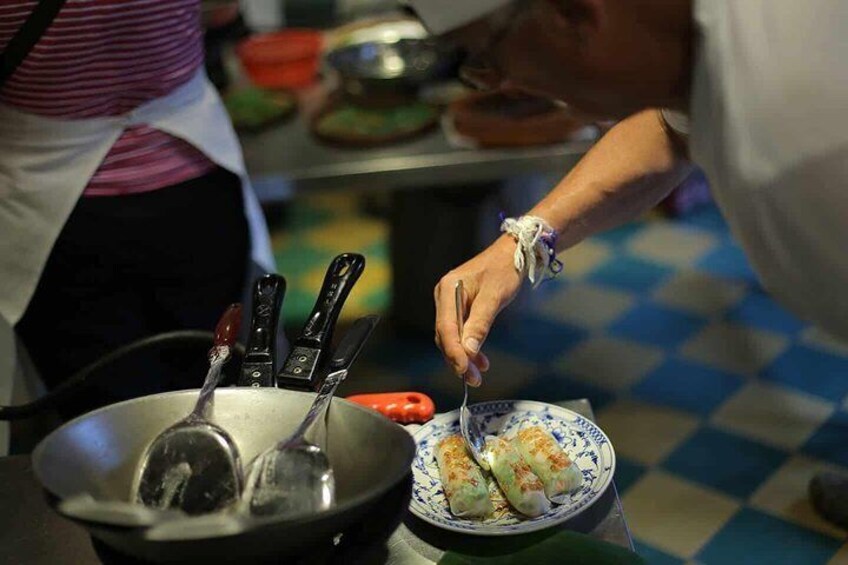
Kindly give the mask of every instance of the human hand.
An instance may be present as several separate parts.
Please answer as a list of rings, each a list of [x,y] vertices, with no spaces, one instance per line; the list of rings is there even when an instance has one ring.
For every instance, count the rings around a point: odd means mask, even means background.
[[[445,275],[435,287],[434,296],[436,308],[436,344],[442,352],[447,362],[458,375],[466,378],[469,384],[476,387],[482,383],[482,375],[489,367],[489,360],[481,350],[483,344],[497,315],[516,297],[522,281],[522,276],[514,267],[515,242],[509,236],[503,236],[487,249],[469,261]],[[455,288],[458,280],[463,280],[466,311],[466,321],[463,328],[463,338],[461,343],[456,317]]]

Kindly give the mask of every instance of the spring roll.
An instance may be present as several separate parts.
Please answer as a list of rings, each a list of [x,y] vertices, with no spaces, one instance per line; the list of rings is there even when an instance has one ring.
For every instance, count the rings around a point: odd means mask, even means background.
[[[493,436],[487,436],[486,441],[486,447],[492,472],[508,501],[519,512],[529,517],[536,517],[546,513],[550,510],[551,504],[544,492],[544,486],[540,480],[534,473],[509,441]]]
[[[480,468],[467,451],[464,441],[460,435],[453,435],[443,439],[438,443],[436,451],[436,458],[444,490],[449,503],[451,512],[454,516],[466,518],[482,518],[488,516],[493,509],[489,498],[488,487]]]
[[[512,508],[498,484],[496,479],[489,473],[485,475],[488,486],[489,494],[493,509],[490,518],[497,520],[510,516],[513,512]]]
[[[513,440],[515,447],[536,476],[543,482],[545,494],[549,499],[572,491],[581,485],[583,477],[579,470],[548,431],[539,426],[528,426],[518,432]]]

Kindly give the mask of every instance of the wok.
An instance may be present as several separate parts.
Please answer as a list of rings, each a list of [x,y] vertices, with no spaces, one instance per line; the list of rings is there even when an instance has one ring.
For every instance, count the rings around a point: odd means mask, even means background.
[[[110,522],[94,522],[64,513],[65,517],[81,525],[95,538],[118,553],[153,562],[254,562],[309,555],[311,549],[330,546],[342,534],[370,535],[369,525],[391,520],[383,529],[391,531],[401,518],[397,503],[408,499],[411,483],[411,466],[416,447],[410,435],[394,422],[363,406],[336,397],[330,407],[322,436],[316,437],[335,471],[337,504],[327,511],[302,517],[271,517],[250,523],[250,527],[231,532],[201,530],[165,541],[150,536],[152,529],[144,526],[123,526]],[[32,453],[33,469],[54,508],[62,514],[62,502],[68,498],[87,495],[98,501],[129,502],[137,470],[145,449],[158,434],[186,416],[196,401],[199,391],[195,389],[145,396],[100,408],[71,420],[45,437]],[[280,389],[274,386],[256,387],[250,371],[242,372],[238,387],[217,389],[208,417],[232,436],[243,461],[249,461],[282,438],[289,436],[303,419],[315,397],[315,393]],[[135,341],[83,369],[61,387],[29,405],[0,408],[0,419],[24,419],[46,408],[59,405],[81,389],[107,377],[120,380],[121,375],[100,370],[119,360],[164,345],[211,343],[210,332],[175,332]],[[263,353],[273,361],[273,331],[279,312],[279,300],[267,305],[255,292],[251,338],[248,349],[252,354]],[[269,307],[271,316],[260,314]]]
[[[396,491],[410,481],[410,468],[416,447],[409,434],[393,422],[368,409],[337,397],[330,408],[324,445],[337,479],[337,505],[324,513],[293,519],[272,518],[257,527],[232,535],[215,535],[183,540],[156,541],[146,537],[147,529],[107,526],[70,518],[88,530],[91,535],[119,553],[154,562],[252,562],[308,554],[310,549],[327,543],[380,511],[390,491]],[[161,431],[184,416],[191,408],[197,397],[196,389],[142,397],[102,408],[70,421],[46,437],[33,452],[33,470],[55,506],[68,497],[87,493],[99,500],[129,500],[136,467],[145,448]],[[246,461],[294,430],[312,404],[314,393],[250,387],[222,389],[216,392],[212,419],[230,433]]]

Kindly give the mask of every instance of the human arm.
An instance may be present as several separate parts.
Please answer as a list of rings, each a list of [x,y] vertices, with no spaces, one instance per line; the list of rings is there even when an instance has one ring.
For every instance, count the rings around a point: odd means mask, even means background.
[[[620,225],[637,217],[657,204],[691,173],[692,167],[688,160],[685,139],[668,127],[658,110],[652,109],[635,114],[616,125],[599,141],[551,192],[527,214],[545,219],[559,233],[558,252],[572,247],[590,235]],[[510,236],[504,235],[479,255],[445,275],[435,288],[436,316],[436,343],[457,375],[466,375],[471,385],[480,385],[480,372],[488,369],[488,361],[480,350],[496,317],[514,298],[520,287],[523,275],[515,270],[513,260],[516,244]],[[455,317],[454,287],[457,280],[463,280],[468,311],[461,345]]]

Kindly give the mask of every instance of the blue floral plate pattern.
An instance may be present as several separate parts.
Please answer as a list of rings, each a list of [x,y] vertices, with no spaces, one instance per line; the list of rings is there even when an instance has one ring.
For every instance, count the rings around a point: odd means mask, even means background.
[[[425,521],[438,527],[467,534],[486,536],[521,534],[544,529],[563,523],[575,517],[596,502],[611,484],[615,468],[615,454],[609,439],[594,423],[573,411],[552,405],[533,401],[495,401],[468,406],[484,433],[508,438],[524,426],[541,425],[553,435],[583,474],[582,486],[572,492],[568,503],[553,507],[547,514],[534,518],[525,518],[514,512],[484,520],[458,518],[452,515],[441,483],[435,452],[438,442],[444,437],[459,433],[459,410],[438,416],[415,432],[413,436],[418,448],[416,458],[413,463],[413,490],[410,508],[413,514]]]

